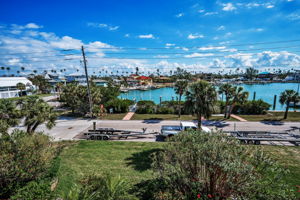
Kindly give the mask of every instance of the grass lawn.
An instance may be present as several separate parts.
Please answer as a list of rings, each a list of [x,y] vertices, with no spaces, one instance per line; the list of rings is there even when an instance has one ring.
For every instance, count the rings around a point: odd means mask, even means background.
[[[107,114],[104,116],[99,119],[110,120],[122,120],[127,113],[118,113],[114,114]]]
[[[162,148],[165,143],[130,142],[108,141],[80,141],[71,146],[70,146],[63,150],[60,156],[60,167],[58,173],[59,182],[57,188],[57,193],[60,194],[64,192],[68,192],[76,182],[87,175],[94,174],[109,173],[116,176],[119,175],[124,178],[132,185],[140,182],[140,181],[149,179],[154,176],[150,169],[151,163],[150,155]],[[287,168],[292,172],[284,179],[295,189],[295,185],[300,185],[300,147],[261,146],[258,146],[263,150],[270,153],[274,159],[278,160],[283,167]]]
[[[249,121],[291,121],[300,122],[300,112],[294,112],[292,111],[288,113],[288,118],[285,120],[283,120],[284,112],[269,112],[268,114],[264,115],[237,115]]]
[[[167,120],[196,120],[196,116],[188,115],[181,115],[181,118],[178,118],[178,115],[170,114],[134,114],[134,116],[130,119],[133,120],[148,120],[152,119]],[[223,117],[224,116],[214,116],[210,117],[210,120],[224,120]],[[233,118],[230,118],[229,121],[237,121]]]

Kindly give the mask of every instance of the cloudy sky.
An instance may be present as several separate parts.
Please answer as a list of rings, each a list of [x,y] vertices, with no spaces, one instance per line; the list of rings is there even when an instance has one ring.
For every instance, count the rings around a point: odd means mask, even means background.
[[[1,11],[0,16],[0,66],[9,67],[9,71],[0,70],[1,74],[10,74],[18,72],[29,73],[35,70],[39,72],[54,70],[62,70],[67,74],[77,71],[83,72],[82,59],[80,48],[84,46],[88,62],[89,73],[94,74],[118,73],[133,72],[137,66],[141,72],[147,73],[159,70],[163,73],[181,67],[191,71],[202,72],[224,72],[242,70],[248,67],[254,67],[260,70],[295,69],[300,67],[300,0],[237,0],[231,1],[215,0],[143,0],[88,0],[82,1],[72,0],[25,0],[0,0]]]

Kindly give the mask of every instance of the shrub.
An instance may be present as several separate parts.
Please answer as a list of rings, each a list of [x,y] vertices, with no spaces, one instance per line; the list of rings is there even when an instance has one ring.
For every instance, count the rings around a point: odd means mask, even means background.
[[[143,101],[141,101],[137,102],[138,109],[137,107],[136,113],[141,114],[154,114],[156,110],[156,107],[154,102],[153,101],[145,100]]]
[[[271,105],[267,103],[260,99],[259,100],[247,101],[246,103],[242,104],[238,104],[234,107],[233,112],[233,113],[240,114],[265,114],[268,109],[269,111],[269,109]]]
[[[166,144],[163,151],[155,156],[154,165],[154,169],[157,174],[163,188],[159,188],[156,183],[157,190],[153,190],[155,199],[164,200],[178,199],[183,200],[189,200],[196,199],[199,194],[204,199],[210,197],[213,199],[295,199],[291,189],[281,179],[288,173],[277,165],[278,164],[270,159],[262,152],[257,149],[240,144],[238,140],[227,136],[219,132],[207,133],[196,131],[191,131],[178,134],[171,139],[171,143]]]
[[[175,112],[175,110],[171,107],[163,106],[165,107],[158,107],[156,111],[156,114],[174,114]]]
[[[105,105],[106,110],[108,110],[112,108],[114,113],[123,113],[128,112],[129,108],[129,106],[133,104],[134,102],[131,100],[125,100],[114,98],[116,99],[113,99],[107,102]]]
[[[16,194],[11,197],[12,200],[28,199],[41,200],[48,200],[53,199],[54,195],[50,188],[50,186],[49,182],[39,181],[40,182],[33,181],[29,183],[24,187],[19,189]]]
[[[10,135],[1,135],[0,140],[0,198],[9,198],[13,194],[19,189],[24,186],[29,182],[36,180],[46,174],[49,167],[55,154],[51,144],[48,136],[40,134],[29,135],[22,131],[16,130]]]
[[[81,187],[78,187],[78,186],[65,195],[63,199],[68,200],[96,200],[100,199],[107,200],[136,200],[136,197],[133,196],[128,193],[130,189],[130,188],[127,182],[123,180],[120,176],[116,177],[113,177],[109,175],[105,175],[101,176],[97,175],[91,175],[81,180]]]

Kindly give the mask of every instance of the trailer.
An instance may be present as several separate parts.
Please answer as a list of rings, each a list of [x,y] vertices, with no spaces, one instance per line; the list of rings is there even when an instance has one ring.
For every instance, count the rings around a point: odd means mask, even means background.
[[[156,132],[152,133],[146,133],[147,128],[143,128],[142,131],[137,131],[125,130],[110,128],[100,128],[96,129],[88,130],[88,132],[84,133],[86,139],[91,140],[103,140],[118,139],[122,139],[120,138],[126,139],[129,137],[134,137],[139,138],[146,135],[153,134],[157,134]]]
[[[233,131],[229,133],[231,134],[230,135],[241,141],[242,143],[247,144],[253,144],[257,145],[261,144],[262,141],[269,142],[289,142],[295,145],[295,146],[299,146],[300,144],[300,134],[297,134],[285,132],[273,132],[253,131]]]

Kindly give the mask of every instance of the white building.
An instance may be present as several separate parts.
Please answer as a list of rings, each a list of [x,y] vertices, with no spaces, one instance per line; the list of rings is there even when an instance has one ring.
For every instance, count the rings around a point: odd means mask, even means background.
[[[7,98],[18,97],[20,93],[20,89],[19,91],[16,86],[18,83],[22,83],[26,86],[26,90],[24,91],[27,91],[34,88],[31,81],[30,81],[25,77],[0,77],[0,98]]]

